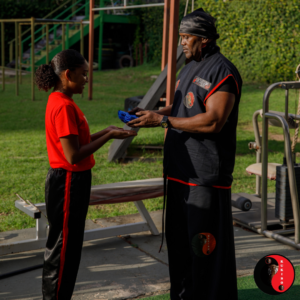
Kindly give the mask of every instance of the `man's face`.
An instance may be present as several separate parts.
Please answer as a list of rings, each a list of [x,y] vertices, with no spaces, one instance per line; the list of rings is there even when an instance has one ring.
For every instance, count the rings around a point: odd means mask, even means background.
[[[203,38],[192,35],[185,33],[180,33],[180,35],[182,38],[181,44],[183,47],[183,52],[184,52],[187,59],[189,60],[193,60],[200,61],[203,42]]]

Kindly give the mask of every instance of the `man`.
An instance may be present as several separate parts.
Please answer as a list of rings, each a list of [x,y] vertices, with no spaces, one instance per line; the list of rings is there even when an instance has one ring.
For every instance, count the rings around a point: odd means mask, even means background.
[[[168,129],[164,150],[164,175],[168,178],[166,224],[166,235],[168,251],[171,288],[171,299],[196,299],[215,300],[224,299],[237,300],[237,290],[235,254],[231,209],[231,192],[232,174],[234,166],[236,145],[236,129],[238,118],[238,107],[241,95],[242,80],[235,66],[221,54],[216,42],[219,37],[216,31],[215,20],[200,8],[182,19],[180,27],[181,43],[187,59],[192,61],[184,67],[177,78],[174,104],[158,111],[142,111],[138,109],[131,111],[140,117],[127,124],[132,127],[150,127],[161,126]]]

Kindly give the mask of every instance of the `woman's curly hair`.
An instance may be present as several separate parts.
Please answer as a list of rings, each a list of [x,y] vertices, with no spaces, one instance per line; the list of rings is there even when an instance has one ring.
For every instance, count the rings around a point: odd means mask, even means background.
[[[68,49],[69,50],[64,50],[57,54],[52,60],[50,64],[44,64],[38,67],[36,74],[36,83],[40,91],[41,90],[47,91],[55,86],[58,81],[60,81],[60,75],[62,71],[68,70],[74,71],[78,67],[82,66],[85,62],[84,57],[78,52],[76,50]]]

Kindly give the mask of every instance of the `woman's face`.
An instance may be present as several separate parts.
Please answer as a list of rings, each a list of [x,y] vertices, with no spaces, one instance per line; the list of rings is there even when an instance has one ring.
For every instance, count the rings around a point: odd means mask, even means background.
[[[88,64],[85,60],[85,64],[77,68],[73,71],[67,70],[65,72],[65,77],[66,75],[68,89],[74,94],[80,94],[82,93],[86,83],[88,82],[87,72],[89,71]]]

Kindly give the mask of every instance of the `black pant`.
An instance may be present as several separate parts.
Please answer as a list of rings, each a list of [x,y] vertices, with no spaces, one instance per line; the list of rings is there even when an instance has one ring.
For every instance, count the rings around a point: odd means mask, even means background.
[[[231,207],[231,190],[219,189],[210,187],[198,186],[190,186],[169,180],[168,183],[166,216],[166,237],[168,250],[170,278],[171,284],[171,300],[181,300],[185,299],[192,300],[217,300],[224,299],[237,300],[237,287],[235,254]]]
[[[87,214],[90,197],[91,183],[91,170],[80,172],[72,172],[61,169],[54,169],[50,168],[46,178],[45,191],[45,198],[47,213],[49,224],[49,233],[44,258],[43,278],[42,287],[44,300],[67,300],[71,299],[75,284],[79,266],[83,241],[86,215]]]

